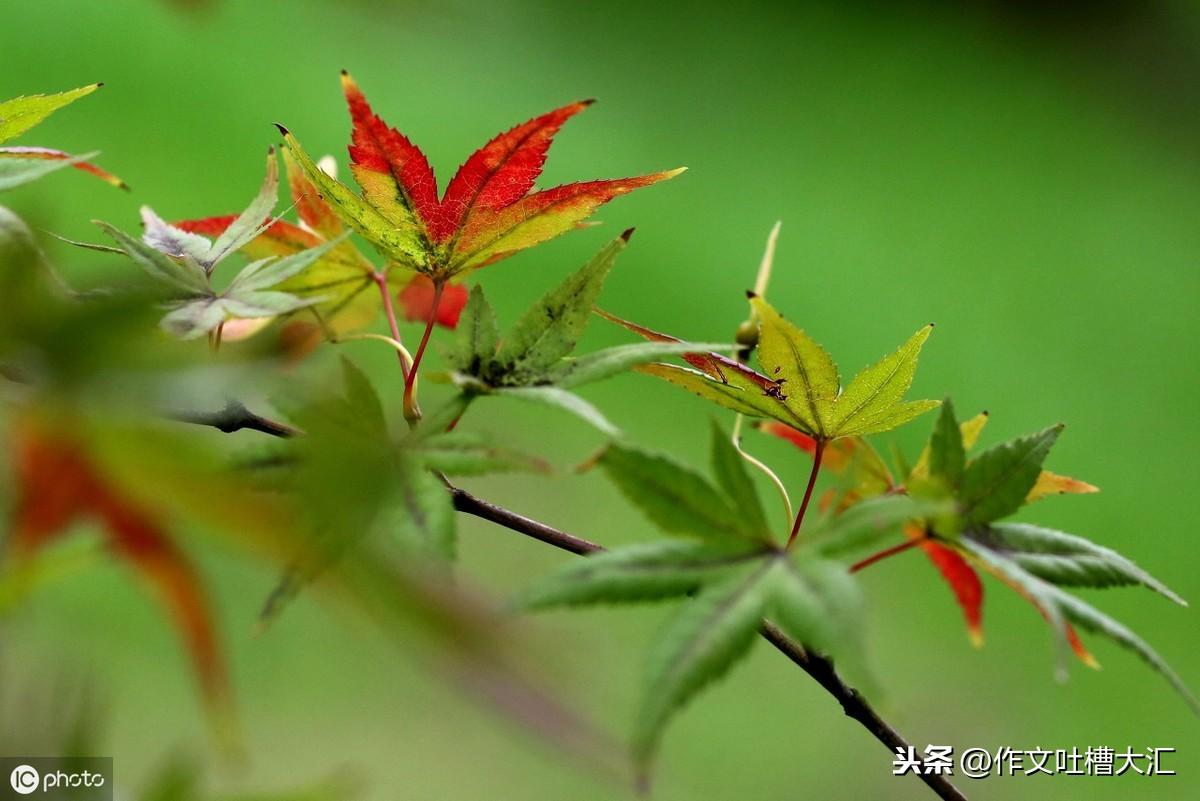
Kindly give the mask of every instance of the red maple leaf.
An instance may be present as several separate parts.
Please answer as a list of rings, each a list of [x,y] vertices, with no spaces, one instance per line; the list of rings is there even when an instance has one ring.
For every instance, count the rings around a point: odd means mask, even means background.
[[[83,447],[75,438],[29,423],[15,426],[11,452],[16,482],[16,500],[9,543],[15,558],[27,558],[68,532],[74,523],[91,519],[102,525],[110,553],[129,564],[157,594],[185,643],[210,710],[228,716],[230,697],[229,685],[205,592],[187,557],[166,534],[153,511],[126,497],[102,475]]]
[[[683,170],[666,171],[632,178],[578,182],[533,192],[551,143],[564,123],[592,102],[575,102],[530,120],[495,137],[466,160],[439,197],[436,177],[424,153],[404,135],[377,116],[352,78],[343,71],[342,84],[353,124],[350,148],[350,168],[362,190],[361,197],[324,172],[305,154],[298,141],[286,128],[279,126],[295,159],[338,216],[391,260],[427,275],[436,283],[443,283],[454,276],[491,263],[574,228],[601,205],[622,194],[673,177]]]

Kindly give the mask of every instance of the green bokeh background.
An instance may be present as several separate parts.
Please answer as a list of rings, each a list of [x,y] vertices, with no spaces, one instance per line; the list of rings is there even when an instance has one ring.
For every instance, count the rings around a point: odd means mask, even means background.
[[[1025,515],[1125,551],[1185,596],[1200,598],[1192,504],[1197,442],[1200,150],[1197,144],[1200,17],[1188,4],[1068,4],[1052,13],[1029,11],[1038,4],[706,3],[415,2],[193,3],[42,0],[13,7],[0,28],[0,97],[106,81],[106,86],[21,141],[77,151],[103,149],[102,163],[134,186],[128,196],[78,174],[61,173],[3,198],[36,225],[75,238],[95,238],[91,217],[133,228],[142,202],[170,219],[236,211],[255,191],[275,120],[289,125],[313,152],[343,153],[348,127],[336,76],[350,68],[380,113],[422,145],[444,181],[471,149],[502,128],[578,97],[602,101],[563,130],[541,184],[689,166],[686,175],[603,208],[604,227],[572,234],[480,273],[505,322],[615,233],[634,224],[639,232],[606,287],[603,304],[615,313],[685,336],[711,340],[731,336],[770,224],[784,220],[771,300],[815,334],[850,372],[935,320],[913,396],[953,395],[961,410],[990,409],[989,442],[1063,420],[1068,426],[1049,466],[1100,485],[1097,497],[1050,499]],[[253,762],[242,771],[213,767],[216,785],[270,788],[308,781],[350,764],[365,778],[370,799],[610,799],[628,794],[561,760],[554,750],[473,706],[375,633],[306,598],[257,640],[248,632],[274,572],[197,543],[220,613]],[[973,799],[1197,798],[1200,724],[1134,656],[1094,641],[1102,672],[1073,667],[1069,684],[1055,684],[1048,633],[1036,613],[1011,593],[989,584],[984,650],[970,648],[950,594],[916,552],[864,573],[882,710],[916,743],[998,748],[1173,747],[1176,777],[1103,779],[1024,777],[959,782]],[[749,660],[680,716],[665,740],[656,798],[930,798],[918,781],[891,777],[889,755],[779,654],[760,644]],[[134,788],[169,750],[209,748],[188,670],[167,623],[119,568],[105,568],[41,592],[5,635],[11,671],[90,674],[108,697],[106,733],[122,784]],[[629,730],[644,656],[666,607],[548,615],[539,621],[547,674],[614,732]],[[610,545],[639,541],[653,533],[598,474],[521,477],[471,482],[481,495]],[[584,391],[636,440],[703,464],[710,406],[646,379],[628,375]],[[504,596],[569,556],[474,520],[460,521],[463,577]],[[1100,605],[1144,634],[1194,686],[1200,684],[1197,617],[1143,591],[1110,591]],[[573,419],[498,402],[474,422],[567,468],[599,443]],[[749,446],[797,486],[807,466],[786,444],[750,436]],[[351,351],[393,395],[398,379],[389,353],[360,342]],[[46,243],[74,280],[87,281],[105,260]],[[921,420],[893,438],[912,455],[932,422]],[[597,322],[584,347],[621,342],[622,334]]]

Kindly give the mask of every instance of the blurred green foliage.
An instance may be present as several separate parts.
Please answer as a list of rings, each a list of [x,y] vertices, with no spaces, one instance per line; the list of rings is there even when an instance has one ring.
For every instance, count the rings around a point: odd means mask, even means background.
[[[129,196],[68,170],[4,196],[34,227],[93,240],[92,217],[133,229],[142,202],[169,219],[234,212],[257,185],[274,120],[304,134],[305,147],[343,159],[348,123],[338,88],[338,69],[352,68],[384,115],[422,144],[441,177],[498,128],[582,96],[601,100],[562,132],[541,186],[592,175],[633,174],[680,163],[691,169],[677,181],[603,209],[604,231],[580,231],[479,273],[500,319],[510,319],[622,228],[636,224],[639,234],[605,286],[605,309],[681,336],[718,342],[733,336],[767,228],[785,221],[770,299],[854,370],[922,323],[937,321],[913,394],[954,397],[963,414],[986,407],[993,414],[985,444],[1062,420],[1068,426],[1048,466],[1100,485],[1101,495],[1045,501],[1036,519],[1120,549],[1190,599],[1200,598],[1188,501],[1200,431],[1194,412],[1200,278],[1200,152],[1195,143],[1200,16],[1187,3],[1074,5],[1045,16],[1001,5],[784,3],[690,5],[424,2],[266,3],[42,0],[0,27],[0,98],[105,80],[106,86],[38,129],[70,153],[102,148],[103,162],[133,186]],[[376,634],[304,597],[262,638],[246,636],[276,573],[213,545],[193,548],[211,585],[225,633],[252,760],[245,773],[215,768],[211,784],[275,788],[315,782],[346,762],[362,770],[370,799],[609,799],[625,791],[576,768],[427,675]],[[974,799],[1063,797],[1184,799],[1195,797],[1200,725],[1134,658],[1100,642],[1093,649],[1106,669],[1055,684],[1046,628],[1021,600],[988,587],[985,649],[971,650],[948,592],[916,553],[864,573],[873,661],[887,693],[882,708],[916,744],[995,747],[1175,746],[1176,778],[997,778],[963,784]],[[759,647],[746,667],[683,714],[664,743],[657,798],[927,798],[918,782],[890,776],[890,757],[777,653]],[[101,566],[49,587],[3,631],[5,659],[27,669],[53,658],[94,673],[109,701],[109,740],[123,784],[143,784],[175,743],[205,749],[205,728],[181,654],[158,613],[117,566]],[[614,731],[627,731],[647,645],[669,610],[645,609],[543,618],[544,672]],[[467,484],[486,497],[612,546],[651,538],[652,531],[598,476],[510,476]],[[581,392],[635,439],[700,465],[707,445],[709,407],[641,376],[624,376]],[[570,557],[477,521],[460,521],[461,573],[504,595]],[[500,403],[474,421],[514,446],[571,465],[595,447],[598,435],[568,417]],[[1200,674],[1197,628],[1191,614],[1136,593],[1104,597],[1105,608],[1137,628],[1193,684]],[[47,252],[77,287],[128,279],[130,264],[44,242]],[[345,346],[398,405],[400,384],[393,354],[368,342]],[[750,433],[746,446],[798,485],[809,465],[786,444]],[[584,348],[629,340],[615,327],[591,325]],[[929,431],[918,423],[894,437],[912,456]],[[327,353],[300,370],[320,377],[333,366]]]

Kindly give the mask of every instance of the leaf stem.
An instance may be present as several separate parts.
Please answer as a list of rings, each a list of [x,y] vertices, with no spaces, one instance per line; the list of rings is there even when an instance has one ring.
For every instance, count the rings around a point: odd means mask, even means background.
[[[904,542],[886,549],[863,559],[850,567],[849,572],[854,573],[892,556],[908,550],[920,543],[925,538],[925,536],[910,539]]]
[[[375,271],[372,277],[378,288],[381,295],[384,312],[394,341],[399,344],[398,353],[403,379],[407,390],[411,368],[411,362],[407,350],[403,349],[402,342],[394,307],[388,288],[386,272]]]
[[[416,383],[419,367],[422,360],[432,333],[445,285],[445,279],[434,279],[434,294],[423,334],[409,370],[405,387],[403,408],[405,417],[410,421],[420,420],[421,414],[416,395]]]
[[[801,504],[792,527],[786,547],[791,547],[797,538],[802,523],[809,505],[822,462],[823,455],[826,444],[826,439],[818,438],[815,445],[812,468]]]

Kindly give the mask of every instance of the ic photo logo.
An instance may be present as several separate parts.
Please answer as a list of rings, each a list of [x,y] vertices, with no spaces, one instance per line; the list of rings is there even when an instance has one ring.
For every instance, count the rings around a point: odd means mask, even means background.
[[[40,783],[40,773],[30,765],[21,764],[12,770],[10,776],[10,785],[15,792],[22,795],[28,795],[38,790]]]
[[[49,801],[114,801],[113,761],[112,757],[45,757],[25,755],[18,757],[0,756],[0,799],[28,798]],[[3,777],[7,773],[11,790],[3,786]]]

